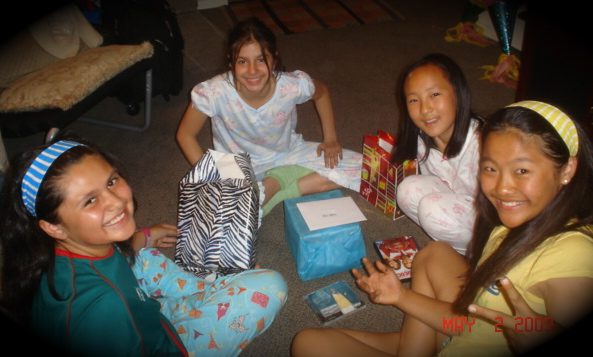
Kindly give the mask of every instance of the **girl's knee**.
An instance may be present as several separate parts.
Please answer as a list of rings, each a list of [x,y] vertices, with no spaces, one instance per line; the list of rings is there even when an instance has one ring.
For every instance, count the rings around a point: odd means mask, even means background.
[[[412,272],[421,268],[425,268],[428,263],[438,261],[446,261],[445,258],[451,254],[457,254],[453,248],[447,243],[439,241],[431,241],[425,246],[421,249],[416,254],[412,263]]]
[[[298,184],[300,193],[303,195],[324,192],[339,188],[340,186],[328,178],[319,174],[319,173],[314,172],[306,176],[300,178]]]
[[[420,202],[425,196],[431,192],[427,187],[426,183],[427,177],[420,175],[413,175],[405,178],[402,182],[398,184],[396,196],[398,206],[407,214],[412,211],[416,216]]]
[[[293,357],[306,356],[311,356],[311,353],[315,352],[316,347],[322,342],[324,333],[324,329],[310,328],[299,331],[294,337],[291,346],[291,354]]]
[[[278,312],[285,303],[287,299],[288,287],[286,282],[282,275],[274,270],[264,269],[256,269],[252,270],[246,271],[237,276],[230,285],[235,285],[247,288],[251,290],[264,293],[271,298],[272,305],[277,308]]]
[[[419,200],[418,207],[418,215],[425,218],[430,217],[438,217],[443,215],[443,211],[439,202],[443,194],[436,192],[432,192],[422,196]]]
[[[277,290],[287,292],[287,284],[285,280],[282,275],[278,272],[273,270],[267,269],[256,269],[252,270],[255,280],[259,281],[262,286],[274,286]]]
[[[400,203],[402,204],[408,201],[409,201],[409,196],[414,192],[414,188],[416,185],[415,181],[413,177],[414,176],[411,176],[406,178],[401,182],[397,185],[396,197],[399,205]]]
[[[445,222],[441,217],[445,214],[439,206],[436,200],[435,194],[429,194],[417,198],[416,209],[417,222],[431,238],[436,239],[441,235],[441,233],[451,228]]]

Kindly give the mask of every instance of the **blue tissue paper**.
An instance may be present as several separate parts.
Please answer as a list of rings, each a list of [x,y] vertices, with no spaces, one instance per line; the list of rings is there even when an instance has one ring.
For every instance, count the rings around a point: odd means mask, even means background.
[[[359,223],[352,223],[311,231],[309,229],[297,206],[296,203],[343,197],[341,190],[332,190],[332,191],[290,199],[284,201],[285,223],[285,236],[288,242],[289,248],[295,260],[298,276],[304,281],[315,279],[361,267],[361,260],[366,254],[365,246],[362,231]]]

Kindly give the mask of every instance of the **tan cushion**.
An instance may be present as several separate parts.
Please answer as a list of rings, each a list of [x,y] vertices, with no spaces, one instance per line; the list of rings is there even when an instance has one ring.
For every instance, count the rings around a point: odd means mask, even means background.
[[[16,79],[26,74],[30,73],[58,60],[57,58],[44,51],[33,38],[28,31],[23,31],[14,37],[0,46],[0,88],[6,87]]]
[[[0,112],[11,112],[34,111],[52,108],[67,110],[91,93],[105,82],[109,80],[132,65],[145,58],[151,57],[153,53],[153,47],[148,41],[138,45],[112,45],[90,49],[75,56],[60,60],[14,81],[10,86],[0,93]]]
[[[81,12],[75,5],[71,4],[44,17],[6,42],[0,45],[0,87],[5,88],[14,80],[24,75],[32,72],[60,59],[73,56],[87,49],[100,46],[103,40],[102,36],[94,29]]]

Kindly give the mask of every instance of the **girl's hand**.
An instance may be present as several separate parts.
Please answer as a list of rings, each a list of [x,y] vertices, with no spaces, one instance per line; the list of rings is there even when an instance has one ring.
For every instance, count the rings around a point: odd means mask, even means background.
[[[357,286],[367,294],[372,302],[379,304],[390,305],[396,305],[402,293],[403,288],[401,283],[392,269],[379,261],[376,262],[374,267],[367,258],[363,258],[362,263],[368,275],[364,275],[364,273],[356,269],[351,270],[355,278]]]
[[[518,292],[508,278],[504,278],[500,280],[500,284],[507,298],[507,302],[515,313],[513,316],[473,304],[468,307],[469,312],[477,316],[483,317],[495,323],[494,327],[495,331],[504,333],[511,348],[516,354],[522,354],[541,344],[555,335],[558,330],[552,317],[538,314],[530,308],[526,301]]]
[[[177,230],[176,226],[162,223],[162,224],[153,225],[153,226],[149,228],[150,234],[146,238],[146,247],[167,248],[174,247],[177,240]]]
[[[341,144],[337,141],[331,141],[327,142],[320,143],[317,149],[317,153],[318,157],[319,157],[323,151],[324,154],[325,167],[332,169],[337,166],[339,162],[342,158],[342,148]]]

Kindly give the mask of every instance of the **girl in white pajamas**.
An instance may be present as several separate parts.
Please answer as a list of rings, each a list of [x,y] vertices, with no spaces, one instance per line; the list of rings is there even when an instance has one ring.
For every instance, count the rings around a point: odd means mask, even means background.
[[[263,215],[267,214],[275,205],[285,199],[302,195],[327,191],[341,186],[355,190],[359,189],[362,158],[360,153],[342,149],[337,137],[334,115],[328,90],[324,84],[301,71],[283,72],[276,47],[275,36],[261,21],[254,18],[238,23],[229,35],[227,57],[229,70],[195,86],[191,93],[191,102],[180,123],[177,133],[177,141],[187,160],[194,165],[204,153],[196,139],[207,119],[211,118],[214,150],[231,153],[246,152],[250,154],[252,164],[262,192]],[[296,133],[297,115],[296,105],[313,100],[320,118],[323,135],[323,143],[305,142],[301,134]]]
[[[399,186],[397,192],[397,202],[399,207],[408,217],[421,226],[432,239],[449,243],[454,249],[464,255],[472,235],[476,212],[474,208],[474,197],[477,192],[477,179],[479,159],[480,128],[483,120],[471,112],[470,108],[471,98],[469,88],[461,69],[453,60],[442,54],[429,54],[405,68],[399,80],[399,95],[401,115],[397,150],[393,161],[400,162],[407,159],[419,159],[420,175],[408,176]]]

